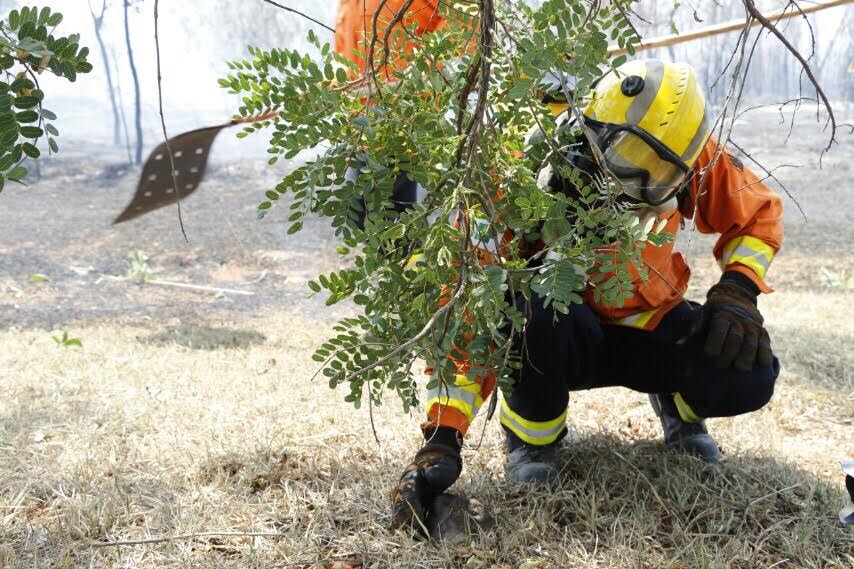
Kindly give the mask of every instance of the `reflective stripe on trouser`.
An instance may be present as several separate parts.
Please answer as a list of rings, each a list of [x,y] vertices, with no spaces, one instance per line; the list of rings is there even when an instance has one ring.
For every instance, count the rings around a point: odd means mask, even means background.
[[[454,378],[454,384],[440,382],[435,388],[428,390],[427,402],[426,406],[428,410],[435,404],[454,408],[464,414],[469,423],[473,421],[483,401],[481,394],[481,384],[469,379],[465,374],[457,374]]]
[[[511,409],[505,400],[503,401],[500,412],[500,423],[525,442],[534,445],[544,445],[549,444],[557,440],[565,428],[566,416],[566,409],[555,419],[543,422],[526,420]]]
[[[703,420],[688,404],[684,399],[681,394],[677,392],[674,395],[674,402],[681,419],[687,423],[696,423]]]
[[[625,317],[612,322],[617,325],[640,329],[645,329],[654,316],[658,313],[660,309],[655,309],[643,312]]]
[[[725,246],[719,264],[723,268],[731,264],[738,263],[742,264],[752,269],[760,278],[764,278],[767,271],[774,257],[775,252],[773,248],[759,239],[751,236],[744,236],[732,240]]]

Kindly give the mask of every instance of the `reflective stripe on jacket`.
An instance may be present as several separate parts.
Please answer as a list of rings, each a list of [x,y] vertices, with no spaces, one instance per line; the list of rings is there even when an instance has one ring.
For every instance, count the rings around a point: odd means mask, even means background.
[[[722,269],[738,271],[746,275],[765,293],[772,291],[764,281],[768,267],[782,244],[783,232],[782,224],[783,210],[781,199],[737,158],[730,155],[712,138],[704,148],[695,164],[690,193],[681,208],[660,216],[655,225],[664,224],[661,230],[676,236],[686,218],[702,233],[720,235],[712,252]],[[650,330],[654,329],[668,311],[679,303],[688,286],[691,271],[681,253],[673,251],[674,242],[657,247],[647,244],[642,250],[642,259],[647,266],[648,280],[635,278],[633,296],[621,307],[612,307],[596,302],[590,285],[582,295],[604,324],[615,324]],[[464,375],[457,377],[454,386],[440,386],[440,396],[432,396],[428,402],[428,419],[424,426],[451,426],[465,434],[481,403],[488,398],[495,384],[494,377],[487,372],[473,382]],[[552,434],[546,425],[530,435],[532,439],[545,440]],[[461,375],[469,372],[471,362],[461,361],[456,363]],[[513,421],[514,417],[502,409],[501,422]],[[493,247],[479,258],[495,258]],[[460,377],[467,383],[461,386]]]

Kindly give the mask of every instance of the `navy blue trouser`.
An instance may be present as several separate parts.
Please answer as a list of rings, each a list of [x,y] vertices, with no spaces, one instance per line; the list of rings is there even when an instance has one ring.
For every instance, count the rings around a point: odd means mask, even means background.
[[[410,208],[417,200],[417,183],[409,179],[405,172],[400,172],[395,180],[390,197],[394,211],[398,214]],[[353,200],[358,206],[352,208],[356,213],[358,219],[354,222],[359,229],[364,229],[366,214],[366,207],[365,200],[360,197],[354,197]]]
[[[749,372],[739,372],[733,368],[719,369],[703,352],[701,342],[678,342],[688,336],[701,314],[701,306],[695,303],[683,302],[668,313],[654,330],[648,331],[622,326],[601,324],[587,305],[572,305],[569,315],[555,314],[552,308],[544,308],[542,300],[535,296],[531,303],[527,331],[519,344],[523,364],[510,394],[506,394],[501,416],[502,424],[515,432],[529,431],[546,437],[543,443],[531,439],[536,444],[546,444],[549,439],[560,439],[565,433],[560,418],[565,416],[570,391],[613,386],[622,386],[645,393],[678,393],[698,417],[706,418],[738,415],[759,409],[771,399],[780,367],[776,356],[771,368],[755,368]],[[552,434],[536,433],[538,429],[551,430]]]

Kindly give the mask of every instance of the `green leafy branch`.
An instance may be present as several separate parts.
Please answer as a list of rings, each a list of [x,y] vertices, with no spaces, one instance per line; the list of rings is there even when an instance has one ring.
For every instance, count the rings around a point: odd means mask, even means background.
[[[309,213],[326,218],[342,240],[338,250],[346,267],[308,283],[314,294],[327,294],[327,305],[351,300],[363,311],[358,317],[343,319],[314,355],[331,386],[348,385],[347,400],[359,405],[366,390],[373,404],[379,404],[384,388],[396,392],[407,410],[419,402],[414,362],[422,358],[433,371],[427,387],[444,384],[460,371],[455,362],[464,358],[471,362],[470,376],[491,372],[507,388],[520,357],[509,349],[526,324],[519,302],[537,294],[563,313],[579,302],[593,275],[608,270],[592,284],[597,298],[618,305],[631,295],[632,263],[638,261],[641,235],[629,212],[607,193],[587,186],[558,150],[567,144],[564,136],[581,140],[583,130],[560,126],[542,102],[542,81],[549,73],[573,78],[572,88],[563,83],[557,87],[571,109],[581,108],[595,78],[623,61],[607,56],[609,38],[629,50],[639,39],[625,16],[632,2],[600,3],[548,0],[538,8],[481,0],[468,5],[468,15],[442,4],[439,12],[453,24],[421,37],[401,26],[366,43],[369,66],[363,74],[311,34],[319,56],[312,58],[292,50],[250,48],[251,59],[231,63],[231,71],[219,84],[241,97],[240,118],[276,111],[277,117],[246,126],[240,137],[267,130],[271,163],[300,156],[309,157],[268,192],[258,211],[261,218],[283,204],[288,208],[289,233],[300,232]],[[424,200],[399,214],[389,198],[401,173],[427,190]],[[579,195],[568,196],[539,187],[536,176],[544,161],[578,183]],[[525,148],[525,133],[536,127],[541,133],[538,144]],[[383,50],[406,41],[414,50],[389,54]],[[385,63],[403,59],[390,70]]]
[[[46,70],[73,83],[79,73],[89,73],[93,67],[87,60],[88,48],[79,46],[79,35],[54,36],[53,32],[63,19],[62,14],[47,7],[39,8],[34,6],[11,11],[7,19],[0,21],[0,192],[7,179],[22,184],[28,170],[22,165],[26,158],[36,159],[40,157],[39,140],[45,135],[49,153],[59,152],[56,137],[60,134],[54,123],[57,115],[43,106],[44,93],[39,86],[38,76]]]

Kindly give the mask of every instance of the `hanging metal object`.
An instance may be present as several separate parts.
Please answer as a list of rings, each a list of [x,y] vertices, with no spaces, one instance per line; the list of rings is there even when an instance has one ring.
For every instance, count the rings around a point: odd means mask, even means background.
[[[267,113],[262,115],[233,120],[227,123],[186,132],[169,139],[169,145],[164,141],[151,152],[146,160],[132,200],[113,222],[115,224],[130,220],[185,198],[198,188],[205,174],[211,147],[216,137],[223,129],[239,124],[264,121],[274,117],[278,113]],[[175,175],[174,180],[170,171],[170,149],[175,167]]]
[[[185,198],[197,189],[204,176],[211,146],[215,138],[223,128],[230,127],[231,123],[204,128],[184,133],[171,139],[169,143],[175,166],[175,179],[170,171],[170,160],[166,142],[161,143],[151,153],[145,163],[134,195],[131,201],[113,223],[119,223],[130,220]]]

